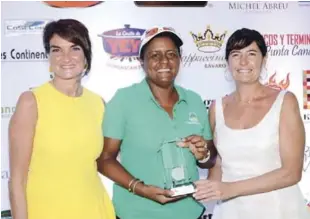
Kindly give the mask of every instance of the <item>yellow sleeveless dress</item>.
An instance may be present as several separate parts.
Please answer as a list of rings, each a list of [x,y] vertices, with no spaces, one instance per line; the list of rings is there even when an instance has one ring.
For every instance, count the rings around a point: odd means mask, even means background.
[[[46,83],[41,86],[33,90],[37,102],[38,112],[38,119],[35,132],[32,155],[29,169],[26,193],[28,214],[28,219],[115,219],[114,209],[111,201],[101,181],[97,171],[96,159],[99,157],[103,148],[102,121],[104,112],[104,106],[102,100],[99,96],[84,88],[82,96],[78,97],[69,97],[55,89],[51,83]]]

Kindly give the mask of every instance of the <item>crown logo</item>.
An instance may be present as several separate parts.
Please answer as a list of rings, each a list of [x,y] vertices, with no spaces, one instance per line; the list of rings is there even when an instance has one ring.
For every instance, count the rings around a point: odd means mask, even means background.
[[[289,76],[290,74],[289,72],[286,76],[286,79],[282,79],[281,81],[277,83],[276,79],[275,78],[275,77],[277,73],[275,72],[269,79],[267,83],[265,85],[278,90],[282,90],[287,89],[290,84],[290,80]]]
[[[210,25],[208,25],[207,28],[203,34],[202,33],[198,33],[198,35],[197,35],[192,32],[190,32],[190,33],[193,38],[193,40],[197,47],[199,51],[207,53],[211,53],[216,52],[220,50],[224,42],[225,37],[226,37],[227,32],[226,30],[223,34],[217,33],[212,33],[214,32],[210,29]]]

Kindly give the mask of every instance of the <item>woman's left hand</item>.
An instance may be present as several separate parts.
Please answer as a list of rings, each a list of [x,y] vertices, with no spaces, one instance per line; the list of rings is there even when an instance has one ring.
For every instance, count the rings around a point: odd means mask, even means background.
[[[187,137],[181,141],[177,142],[177,145],[181,147],[188,147],[192,153],[193,153],[197,160],[201,160],[205,158],[206,157],[208,152],[207,143],[203,137],[201,136],[196,135],[192,135]]]
[[[226,200],[231,198],[236,197],[236,195],[232,183],[216,181],[204,180],[199,180],[195,182],[196,188],[196,192],[192,195],[195,199],[200,201],[205,202],[212,200]]]

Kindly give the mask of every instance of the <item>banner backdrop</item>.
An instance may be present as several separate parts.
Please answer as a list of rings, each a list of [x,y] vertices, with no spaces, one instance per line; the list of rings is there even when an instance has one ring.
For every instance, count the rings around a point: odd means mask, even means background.
[[[42,43],[42,30],[49,21],[64,18],[72,18],[80,20],[88,27],[93,45],[93,57],[92,70],[89,76],[83,79],[83,84],[88,88],[101,95],[108,102],[118,88],[127,86],[139,81],[145,76],[137,59],[140,37],[146,28],[156,25],[173,26],[185,41],[182,50],[182,64],[181,71],[177,79],[177,83],[200,94],[204,101],[207,110],[211,100],[223,96],[233,90],[234,86],[229,77],[225,77],[226,64],[224,58],[225,43],[229,36],[237,29],[244,27],[258,30],[263,34],[268,45],[268,61],[264,79],[264,83],[277,89],[288,89],[297,95],[307,134],[309,140],[310,128],[308,123],[310,119],[310,90],[309,86],[310,70],[310,2],[208,2],[202,7],[141,7],[132,2],[111,1],[103,2],[92,1],[88,2],[11,2],[1,2],[1,99],[1,126],[2,130],[1,147],[1,187],[1,204],[2,216],[9,215],[9,206],[7,182],[9,177],[8,146],[8,124],[11,116],[15,109],[16,102],[20,94],[24,91],[40,85],[49,80],[50,76],[48,71],[49,67]],[[308,139],[304,156],[303,176],[300,185],[305,198],[305,205],[309,206],[310,194],[310,143]],[[112,182],[102,177],[110,195],[112,196]],[[211,218],[212,210],[212,205],[207,208],[204,218]],[[200,170],[201,178],[205,178],[208,170]]]

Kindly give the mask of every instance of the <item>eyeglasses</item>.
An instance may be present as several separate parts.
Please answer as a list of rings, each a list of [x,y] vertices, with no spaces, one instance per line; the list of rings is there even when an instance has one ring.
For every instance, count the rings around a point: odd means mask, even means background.
[[[156,34],[161,31],[166,30],[170,31],[175,32],[175,29],[170,27],[159,27],[161,28],[156,27],[148,30],[146,30],[146,34],[145,37],[147,38],[152,36]]]
[[[160,62],[166,58],[167,60],[172,61],[173,61],[179,58],[179,54],[178,51],[174,50],[169,50],[165,52],[156,51],[150,52],[147,54],[147,58],[152,61],[156,62]]]

